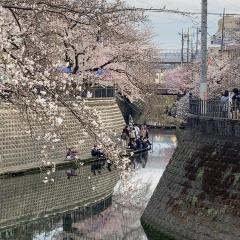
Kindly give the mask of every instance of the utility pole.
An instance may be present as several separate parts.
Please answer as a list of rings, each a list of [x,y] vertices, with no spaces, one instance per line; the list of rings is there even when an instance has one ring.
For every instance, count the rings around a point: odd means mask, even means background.
[[[189,50],[190,38],[189,33],[189,29],[188,27],[187,38],[187,63],[189,63]]]
[[[201,100],[207,100],[207,62],[208,58],[207,41],[207,15],[208,11],[207,4],[208,4],[207,0],[202,0],[202,4],[201,21],[201,60],[200,79],[200,96]]]
[[[198,48],[199,34],[199,28],[197,27],[196,41],[196,59],[198,55]]]
[[[190,61],[191,63],[194,58],[193,49],[193,44],[194,32],[192,32],[191,37],[191,54]]]
[[[181,40],[182,45],[181,50],[181,65],[183,65],[184,61],[184,34],[182,29]]]
[[[222,29],[221,44],[221,51],[223,51],[224,45],[225,30],[225,9],[224,7],[223,14],[222,25]]]

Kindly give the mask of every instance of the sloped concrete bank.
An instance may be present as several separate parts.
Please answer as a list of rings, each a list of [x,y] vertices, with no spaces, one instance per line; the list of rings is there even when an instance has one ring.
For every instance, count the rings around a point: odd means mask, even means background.
[[[113,167],[111,172],[107,169],[102,169],[100,173],[93,174],[91,170],[91,164],[87,164],[76,169],[76,175],[68,179],[66,175],[66,171],[68,168],[59,169],[50,176],[54,179],[54,182],[49,181],[48,183],[44,184],[42,180],[44,176],[38,173],[31,173],[20,176],[0,178],[0,199],[1,203],[0,220],[0,229],[4,227],[27,221],[48,215],[66,211],[92,203],[96,202],[112,194],[114,188],[119,178],[118,171]]]
[[[150,239],[203,240],[236,240],[240,239],[240,121],[206,118],[190,117],[188,120],[188,128],[180,132],[178,139],[178,146],[148,204],[141,219],[142,224],[146,232]]]
[[[41,166],[41,162],[42,156],[41,152],[46,142],[33,140],[30,129],[33,128],[36,133],[40,135],[41,129],[39,126],[30,126],[28,122],[22,116],[22,114],[10,104],[2,103],[0,106],[0,174],[7,172],[18,171],[29,169]],[[54,162],[57,164],[64,162],[64,158],[68,147],[79,146],[79,153],[81,158],[90,158],[90,150],[95,141],[92,137],[87,134],[84,128],[68,109],[61,107],[60,110],[64,114],[63,121],[63,129],[61,134],[63,141],[56,142],[54,148],[48,151],[48,155],[49,161]],[[86,105],[93,109],[97,110],[104,127],[106,129],[111,133],[115,132],[120,135],[125,123],[120,110],[114,98],[108,98],[104,99],[89,99],[86,101]]]
[[[119,173],[115,167],[109,169],[105,167],[96,173],[92,170],[95,164],[99,164],[99,160],[93,159],[90,155],[90,150],[96,140],[87,134],[84,128],[70,112],[67,108],[61,107],[61,111],[64,115],[63,119],[65,127],[62,135],[63,141],[56,142],[54,148],[48,154],[48,158],[50,162],[55,162],[57,167],[55,172],[48,171],[47,167],[41,167],[41,151],[46,142],[42,141],[34,141],[30,133],[30,126],[22,117],[19,111],[9,104],[3,103],[0,106],[0,207],[0,229],[23,221],[27,221],[60,211],[65,211],[99,201],[111,195],[116,184],[119,178]],[[125,123],[120,110],[114,98],[108,98],[104,99],[87,99],[86,104],[92,109],[97,110],[104,127],[111,133],[116,132],[119,136]],[[67,148],[79,146],[80,161],[65,162]],[[74,170],[74,176],[67,178],[66,171]],[[47,177],[49,181],[47,183],[42,180]],[[37,132],[42,131],[35,126]]]

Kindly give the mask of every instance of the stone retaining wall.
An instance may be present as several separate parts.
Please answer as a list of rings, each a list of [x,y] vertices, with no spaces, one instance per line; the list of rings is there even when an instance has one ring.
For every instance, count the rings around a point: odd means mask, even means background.
[[[188,128],[181,133],[178,146],[148,204],[141,219],[143,227],[151,239],[202,240],[236,240],[240,239],[240,136],[240,123],[236,121],[220,119],[202,118],[191,117],[188,121]]]
[[[72,168],[65,165],[50,175],[46,173],[38,173],[29,171],[31,168],[35,168],[41,165],[41,158],[40,153],[43,143],[40,141],[33,141],[29,132],[29,125],[23,119],[19,113],[8,104],[2,104],[0,107],[0,203],[1,207],[0,216],[0,228],[9,224],[14,224],[19,221],[32,219],[49,213],[67,210],[78,206],[82,206],[86,203],[94,202],[111,194],[118,179],[118,173],[116,169],[110,171],[106,168],[95,175],[91,172],[91,164],[76,167],[77,176],[67,179],[66,171]],[[84,129],[77,120],[69,111],[62,109],[65,114],[63,122],[67,131],[63,133],[65,141],[57,142],[54,149],[49,152],[49,160],[58,164],[64,162],[67,147],[76,146],[82,139],[85,142],[79,145],[79,157],[86,159],[90,154],[90,150],[94,143],[94,139],[84,133]],[[115,99],[93,99],[87,100],[87,105],[98,111],[105,128],[109,129],[109,133],[117,132],[119,135],[125,124],[121,113]],[[43,184],[43,180],[48,175],[49,182]],[[7,173],[18,171],[18,174],[7,175]],[[53,178],[54,182],[49,179]]]
[[[115,99],[89,99],[86,104],[92,108],[94,108],[98,111],[100,118],[100,119],[103,123],[105,129],[109,130],[110,134],[114,132],[121,134],[122,130],[125,125],[125,123],[121,112],[117,103]]]
[[[91,165],[80,166],[76,171],[77,176],[73,176],[69,179],[67,178],[66,171],[67,169],[58,170],[50,175],[49,180],[46,184],[42,181],[47,174],[29,174],[21,176],[0,178],[0,201],[1,205],[0,218],[0,228],[6,225],[13,224],[20,221],[28,220],[43,216],[47,214],[69,210],[74,208],[77,206],[79,207],[92,202],[93,203],[111,194],[118,180],[118,171],[112,167],[112,172],[107,169],[102,169],[100,173],[93,174],[91,171]],[[54,178],[54,183],[50,179]]]
[[[0,173],[39,166],[41,165],[42,156],[41,152],[45,143],[41,141],[37,141],[30,136],[29,125],[20,114],[19,112],[14,109],[10,104],[1,104],[0,107]],[[84,129],[77,119],[72,114],[72,113],[64,108],[62,108],[62,111],[65,115],[63,123],[65,130],[62,130],[62,138],[65,140],[54,144],[55,149],[47,150],[49,160],[56,163],[63,162],[65,158],[66,152],[68,147],[78,146],[77,148],[80,158],[83,156],[87,156],[90,154],[90,150],[94,143],[94,139],[84,133]],[[115,99],[93,99],[86,101],[87,105],[98,111],[104,127],[111,133],[115,131],[120,134],[122,129],[125,124],[121,113]],[[80,142],[84,139],[84,143]]]
[[[54,230],[55,232],[53,239],[58,239],[59,235],[61,235],[61,239],[67,239],[71,237],[75,240],[79,238],[84,239],[83,234],[83,230],[84,229],[80,228],[78,234],[74,234],[76,231],[76,226],[80,223],[86,223],[86,227],[84,228],[93,227],[93,229],[96,225],[89,224],[89,219],[94,218],[110,207],[112,204],[112,195],[110,195],[105,198],[100,199],[100,200],[93,203],[72,209],[71,210],[56,214],[51,214],[45,217],[36,219],[22,223],[22,222],[15,225],[3,228],[0,229],[0,240],[29,240],[42,239],[43,235],[49,236]],[[60,233],[56,230],[62,227],[64,232]],[[100,222],[103,219],[99,219]]]

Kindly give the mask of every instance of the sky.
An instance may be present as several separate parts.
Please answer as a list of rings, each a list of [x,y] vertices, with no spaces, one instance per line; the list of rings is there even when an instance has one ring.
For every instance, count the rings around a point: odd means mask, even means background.
[[[189,17],[178,15],[173,14],[157,13],[148,13],[150,22],[149,23],[155,36],[154,41],[157,47],[165,49],[181,49],[181,36],[177,33],[180,33],[183,29],[186,33],[188,29],[196,34],[196,30],[197,24],[200,28],[201,19],[200,16],[193,20]],[[201,0],[124,0],[128,4],[136,7],[153,8],[161,8],[165,6],[167,9],[184,11],[188,11],[201,12]],[[226,13],[240,13],[240,0],[208,0],[208,11],[213,12],[222,13],[224,8]],[[217,32],[218,26],[218,21],[220,18],[220,16],[208,16],[208,29],[209,37]]]

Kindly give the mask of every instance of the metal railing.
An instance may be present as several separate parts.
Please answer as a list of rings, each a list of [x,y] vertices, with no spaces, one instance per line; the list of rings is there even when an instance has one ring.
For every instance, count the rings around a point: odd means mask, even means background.
[[[113,87],[109,86],[105,87],[94,87],[91,89],[92,97],[93,98],[111,98],[115,97],[115,90],[117,90]]]
[[[93,87],[89,87],[82,90],[81,92],[76,89],[74,90],[69,90],[70,94],[66,95],[64,92],[60,91],[55,91],[65,100],[74,100],[76,96],[80,96],[84,98],[111,98],[115,97],[116,87],[114,86],[95,86]],[[0,87],[0,94],[1,98],[0,99],[3,98],[10,99],[13,93],[13,92],[10,88],[5,89],[1,89]],[[35,94],[39,95],[41,90],[45,90],[40,88],[42,87],[38,87],[38,92]]]
[[[240,121],[240,104],[236,101],[227,101],[226,103],[222,103],[220,99],[216,99],[202,100],[198,98],[196,98],[190,97],[189,102],[189,113],[194,115],[206,117],[218,118],[235,119],[239,119]]]

